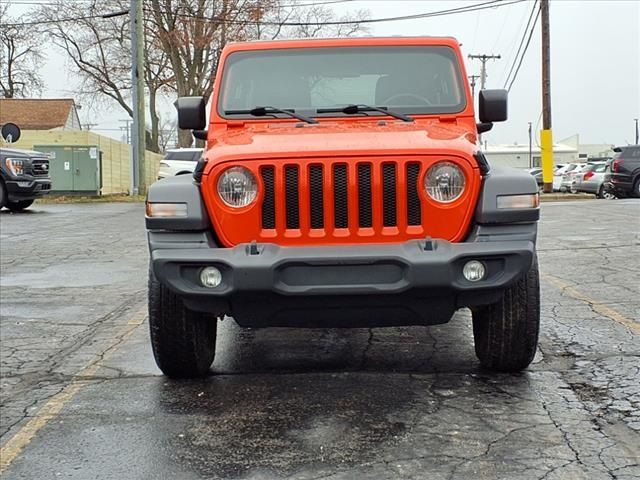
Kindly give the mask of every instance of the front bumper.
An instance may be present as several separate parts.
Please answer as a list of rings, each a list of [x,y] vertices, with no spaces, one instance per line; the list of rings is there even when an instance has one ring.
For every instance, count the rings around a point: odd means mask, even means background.
[[[489,304],[499,299],[502,291],[527,271],[532,263],[535,248],[533,240],[523,239],[453,243],[442,240],[414,240],[399,244],[309,247],[283,247],[273,244],[244,244],[231,248],[215,248],[204,234],[191,234],[190,241],[182,234],[149,232],[152,270],[158,279],[181,296],[189,308],[233,315],[240,324],[256,326],[279,325],[299,325],[304,319],[313,323],[313,312],[331,310],[330,317],[353,321],[361,318],[366,326],[387,325],[390,320],[388,309],[396,308],[393,324],[429,324],[446,322],[456,308]],[[223,281],[217,288],[206,288],[199,283],[199,273],[204,266],[216,266],[222,273]],[[477,282],[470,282],[463,277],[462,268],[470,260],[481,260],[487,271],[485,278]]]
[[[35,199],[49,193],[51,188],[51,179],[38,179],[33,177],[16,180],[5,180],[9,201],[15,201]]]

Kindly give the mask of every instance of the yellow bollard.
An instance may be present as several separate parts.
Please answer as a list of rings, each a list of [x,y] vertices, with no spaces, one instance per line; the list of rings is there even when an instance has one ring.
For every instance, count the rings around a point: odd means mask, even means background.
[[[540,134],[541,146],[541,164],[543,176],[543,184],[544,182],[543,191],[550,194],[553,190],[553,167],[554,163],[553,158],[553,152],[552,129],[547,129],[545,130],[541,130]]]

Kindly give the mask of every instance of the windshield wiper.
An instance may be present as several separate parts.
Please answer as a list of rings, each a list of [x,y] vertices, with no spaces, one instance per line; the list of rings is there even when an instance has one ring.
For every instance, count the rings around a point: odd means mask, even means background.
[[[241,110],[226,110],[225,114],[229,115],[244,114],[248,114],[254,116],[264,116],[277,113],[283,114],[311,124],[315,124],[319,123],[317,120],[297,113],[292,109],[282,109],[270,106],[262,106],[260,107],[254,107],[253,109]]]
[[[348,115],[373,111],[382,113],[406,122],[413,122],[414,119],[406,115],[389,110],[385,107],[372,106],[361,104],[354,104],[339,108],[330,108],[318,109],[316,113],[335,113],[340,112]]]

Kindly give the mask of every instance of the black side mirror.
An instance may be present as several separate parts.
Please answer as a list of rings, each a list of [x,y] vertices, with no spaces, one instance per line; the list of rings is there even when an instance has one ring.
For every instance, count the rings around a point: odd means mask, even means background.
[[[205,130],[207,126],[206,123],[206,102],[204,97],[180,97],[175,103],[178,113],[178,125],[180,129],[189,130]]]
[[[485,123],[498,122],[507,120],[507,97],[508,95],[506,90],[502,89],[494,89],[490,90],[481,90],[479,93],[479,118],[481,123]]]

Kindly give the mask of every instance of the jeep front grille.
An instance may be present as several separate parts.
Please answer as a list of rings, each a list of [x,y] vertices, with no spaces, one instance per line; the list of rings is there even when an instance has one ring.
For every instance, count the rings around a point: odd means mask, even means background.
[[[304,236],[306,232],[315,237],[321,237],[329,231],[345,229],[345,234],[360,232],[382,233],[386,229],[391,234],[422,226],[422,209],[418,190],[421,167],[420,162],[399,160],[391,161],[385,160],[375,162],[360,161],[353,164],[342,161],[330,163],[309,163],[265,165],[260,168],[264,191],[261,216],[263,230],[275,230],[298,231]],[[280,204],[276,200],[280,194],[285,198]]]

